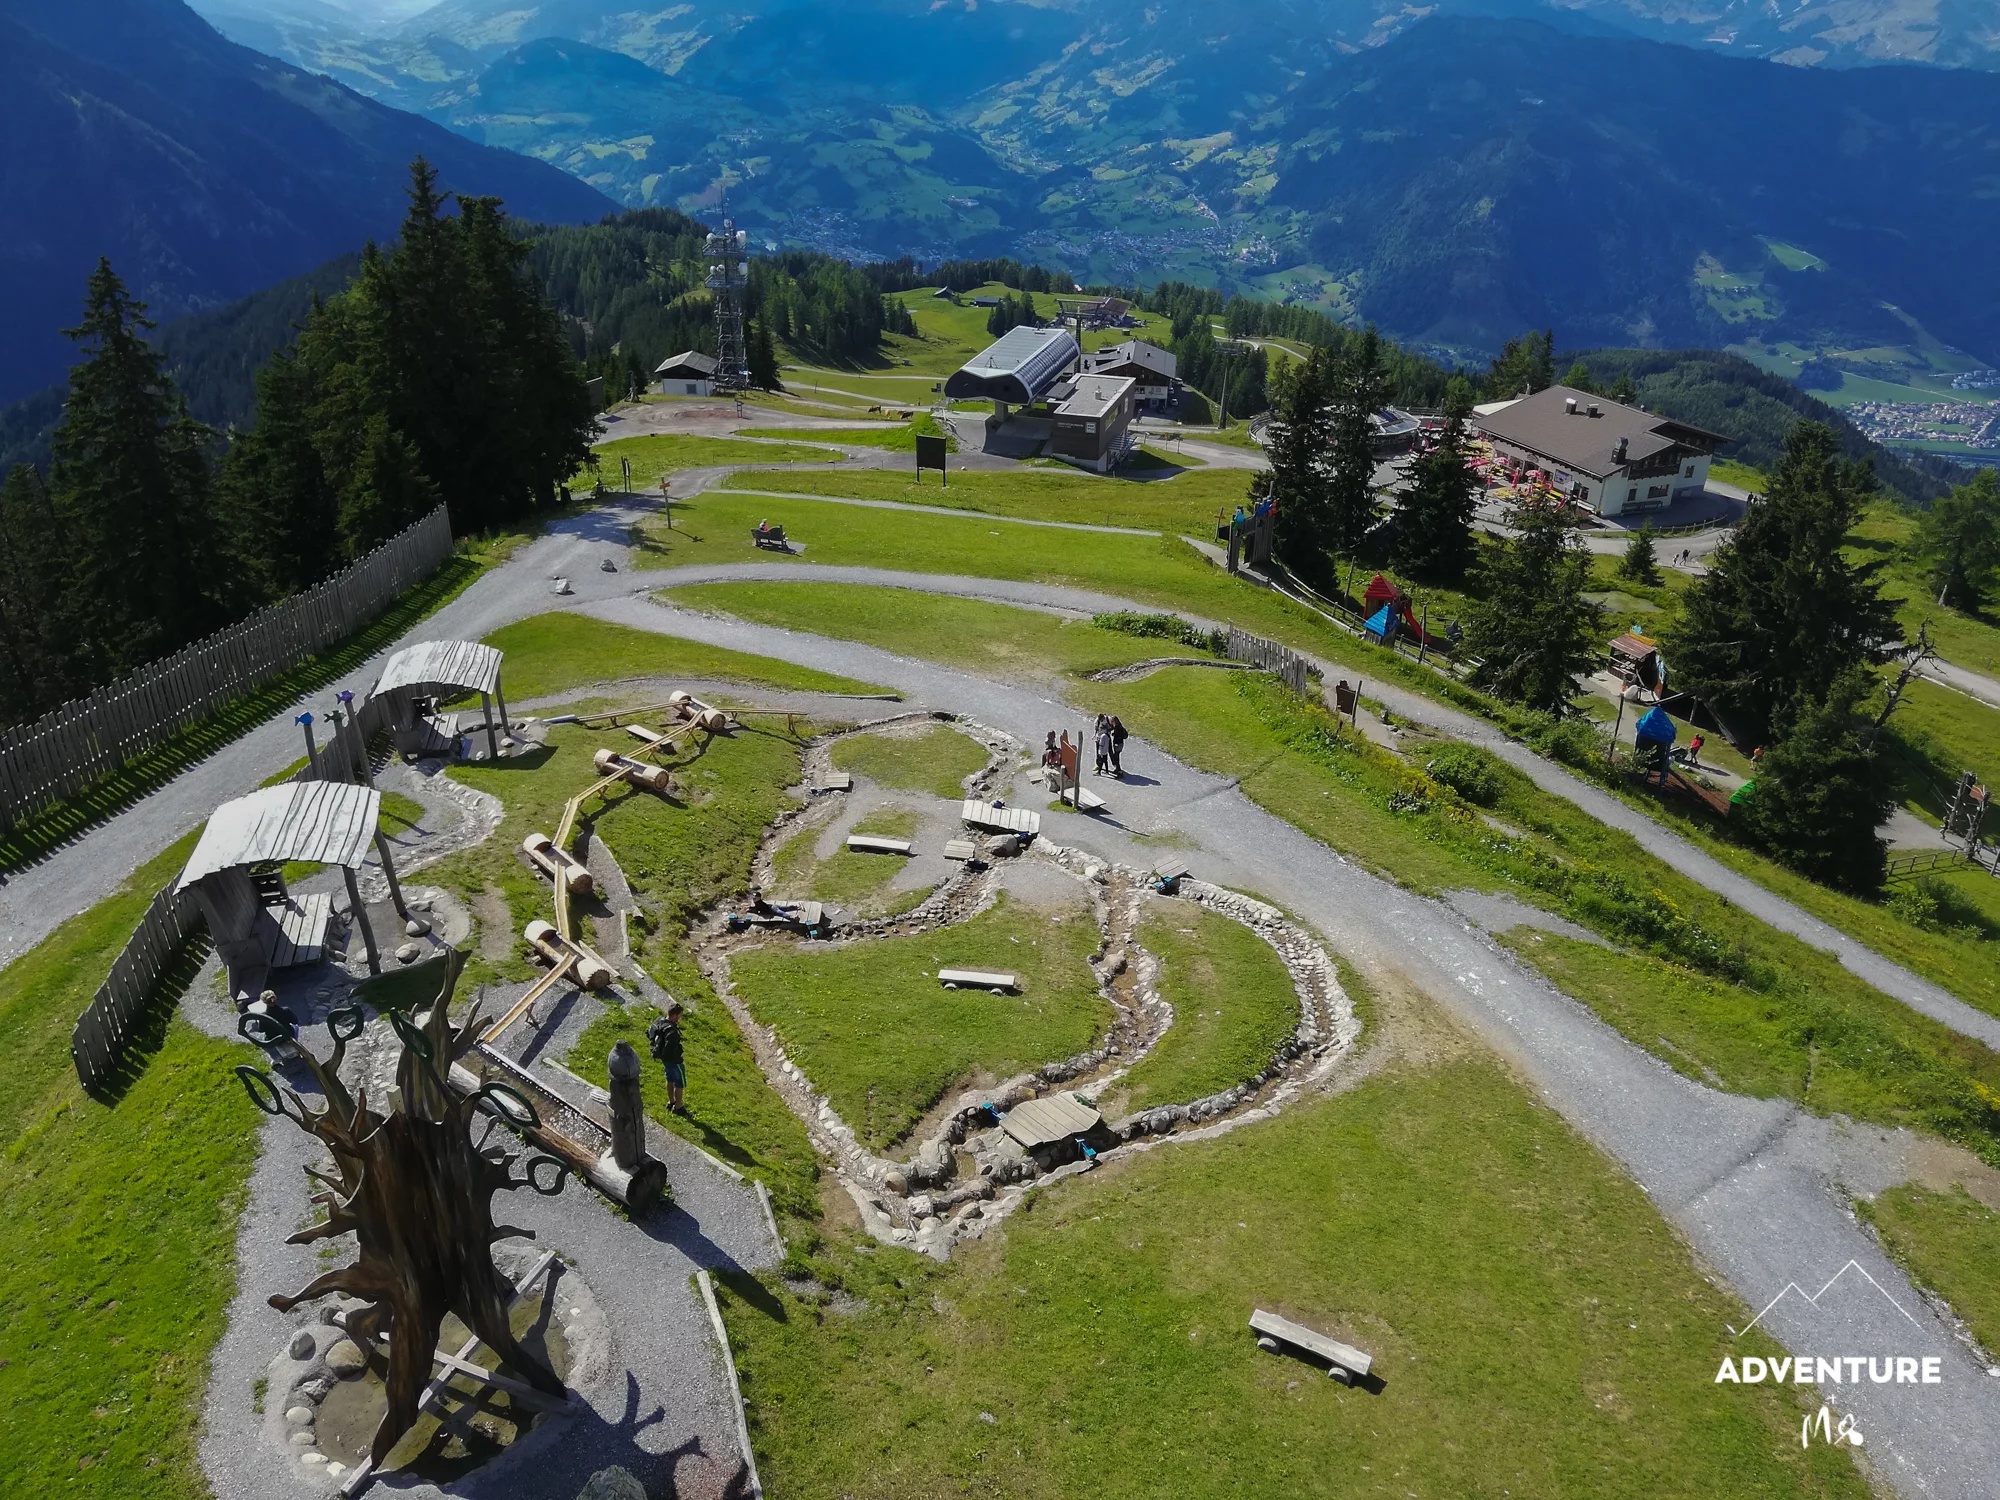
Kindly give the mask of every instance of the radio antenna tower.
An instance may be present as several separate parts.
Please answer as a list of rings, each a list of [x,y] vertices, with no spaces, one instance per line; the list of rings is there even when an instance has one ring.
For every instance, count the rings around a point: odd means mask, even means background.
[[[707,286],[713,294],[716,328],[717,362],[712,388],[718,394],[743,392],[751,385],[744,325],[744,310],[747,286],[745,267],[748,235],[736,227],[725,206],[720,230],[708,236],[705,253],[708,263]]]

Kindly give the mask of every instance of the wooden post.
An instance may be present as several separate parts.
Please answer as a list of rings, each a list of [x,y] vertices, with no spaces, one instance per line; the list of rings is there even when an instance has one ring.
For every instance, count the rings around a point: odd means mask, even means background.
[[[412,921],[412,916],[406,905],[392,861],[387,840],[378,827],[374,835],[374,841],[394,906],[405,922]]]
[[[1608,759],[1615,764],[1617,743],[1620,731],[1622,727],[1622,716],[1625,703],[1624,690],[1622,686],[1617,696],[1617,710],[1614,723],[1614,728],[1608,751]]]
[[[381,971],[380,960],[377,944],[362,901],[354,869],[349,866],[342,866],[352,911],[362,935],[371,975],[379,975]]]
[[[620,1041],[610,1051],[607,1067],[609,1081],[612,1155],[617,1165],[627,1172],[633,1171],[645,1155],[644,1115],[641,1094],[642,1061],[628,1042]]]
[[[303,727],[307,751],[308,768],[314,778],[319,777],[316,742],[313,730],[313,716],[309,711],[295,717],[295,722]]]
[[[490,759],[498,760],[498,744],[493,715],[493,703],[491,695],[483,691],[481,695],[486,733],[488,739]]]
[[[1427,600],[1423,607],[1420,629],[1420,644],[1418,658],[1418,665],[1424,664],[1428,641],[1428,605]]]
[[[502,735],[511,737],[511,726],[502,688],[497,673],[496,675],[495,696],[500,714]]]
[[[353,706],[353,692],[343,689],[337,696],[339,700],[347,709],[347,723],[354,742],[354,753],[360,774],[360,780],[371,788],[375,785],[368,751],[367,740],[360,727],[357,712]]]

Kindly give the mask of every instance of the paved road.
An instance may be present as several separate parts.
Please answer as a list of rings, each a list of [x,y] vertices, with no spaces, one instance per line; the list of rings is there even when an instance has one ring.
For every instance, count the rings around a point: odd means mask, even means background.
[[[1788,1298],[1765,1321],[1791,1349],[1820,1354],[1937,1356],[1947,1377],[1938,1387],[1866,1386],[1843,1391],[1836,1409],[1854,1412],[1879,1470],[1906,1496],[1984,1497],[2000,1464],[2000,1381],[1985,1377],[1853,1220],[1832,1181],[1859,1191],[1894,1181],[1897,1139],[1859,1127],[1840,1130],[1782,1103],[1728,1097],[1684,1080],[1518,964],[1452,910],[1371,877],[1249,802],[1231,783],[1195,772],[1141,746],[1131,761],[1158,783],[1118,788],[1111,822],[1050,814],[1050,836],[1137,860],[1147,857],[1130,835],[1178,827],[1198,844],[1197,874],[1259,890],[1290,907],[1366,970],[1399,972],[1488,1037],[1576,1127],[1619,1160],[1746,1302],[1759,1306],[1793,1280],[1813,1292],[1852,1259],[1893,1295],[1908,1317],[1874,1292],[1834,1293],[1818,1309]],[[899,686],[918,703],[969,713],[1031,742],[1074,711],[1031,692],[855,645],[668,609],[640,594],[668,583],[787,577],[874,583],[1081,611],[1126,607],[1126,600],[1049,586],[789,564],[676,570],[672,575],[599,572],[598,558],[617,557],[634,512],[606,510],[566,519],[413,633],[415,639],[482,635],[510,621],[557,606]],[[227,796],[238,794],[297,755],[289,711],[0,890],[0,924],[10,955],[39,940],[60,915],[85,908]],[[1666,857],[1787,930],[1826,929],[1614,801],[1471,720],[1397,689],[1378,689],[1396,712],[1484,741],[1551,789],[1636,832]],[[1908,1000],[1930,987],[1834,933],[1846,962]],[[547,579],[558,573],[574,580],[574,598],[551,598]],[[1708,1385],[1713,1370],[1662,1372]],[[350,675],[357,690],[372,680],[372,665]]]
[[[1990,706],[2000,707],[2000,681],[1972,670],[1941,659],[1936,659],[1924,662],[1919,674],[1972,697]]]

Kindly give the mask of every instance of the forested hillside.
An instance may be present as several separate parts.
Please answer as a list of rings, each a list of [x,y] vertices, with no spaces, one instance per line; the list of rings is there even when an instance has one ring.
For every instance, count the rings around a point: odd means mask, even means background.
[[[595,416],[561,319],[526,266],[527,245],[511,235],[495,198],[464,198],[448,214],[434,173],[420,158],[411,171],[408,210],[396,244],[364,253],[351,286],[324,301],[311,296],[296,339],[274,353],[268,343],[283,336],[275,297],[194,339],[206,388],[224,391],[257,359],[255,421],[228,442],[194,417],[150,334],[147,312],[107,260],[89,278],[74,365],[45,468],[17,465],[0,488],[0,724],[30,718],[329,574],[444,503],[459,535],[505,526],[557,501],[558,487],[586,459]]]

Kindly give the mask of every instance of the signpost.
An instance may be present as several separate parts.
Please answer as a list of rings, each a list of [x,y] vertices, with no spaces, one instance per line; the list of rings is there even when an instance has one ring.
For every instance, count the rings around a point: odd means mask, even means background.
[[[948,487],[947,461],[948,451],[947,440],[941,436],[917,435],[916,440],[916,464],[919,480],[924,469],[933,467],[941,473],[941,486]]]

